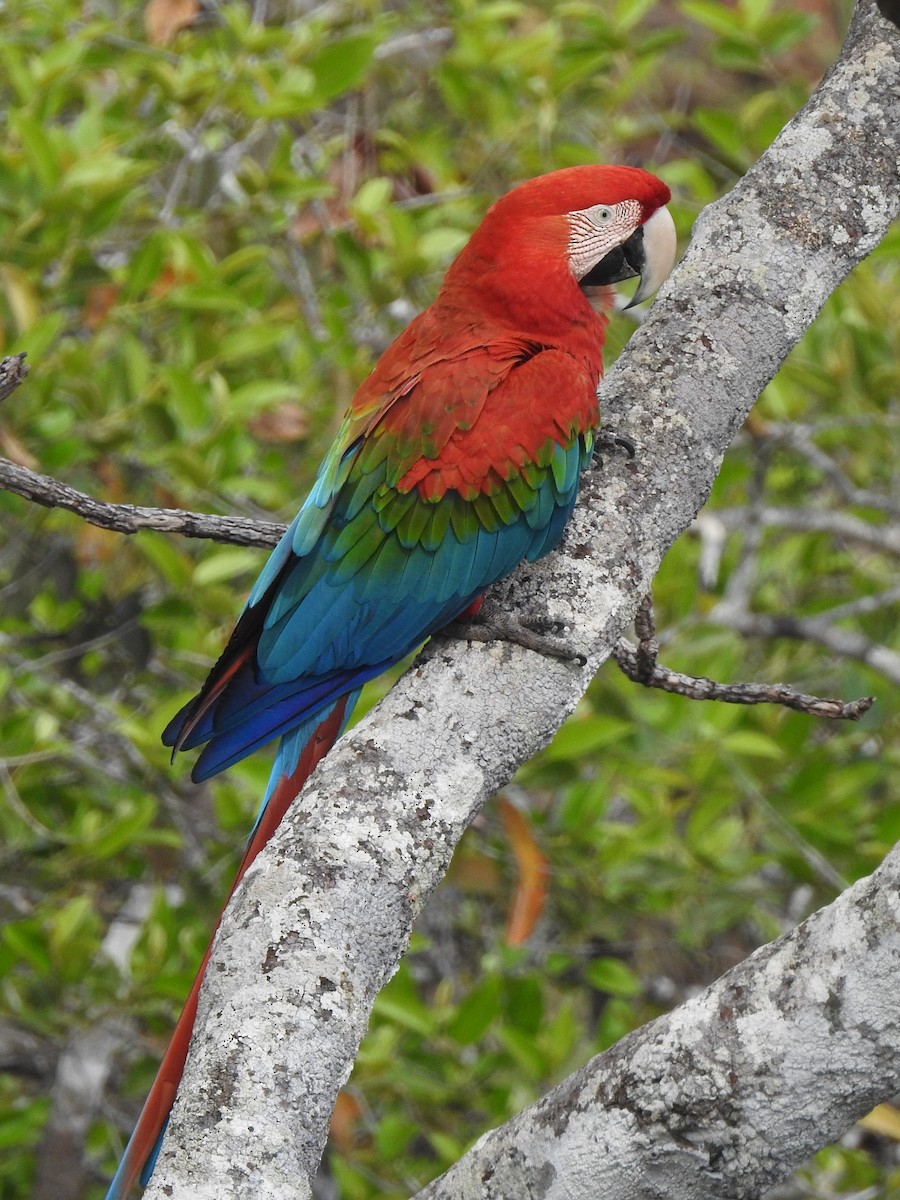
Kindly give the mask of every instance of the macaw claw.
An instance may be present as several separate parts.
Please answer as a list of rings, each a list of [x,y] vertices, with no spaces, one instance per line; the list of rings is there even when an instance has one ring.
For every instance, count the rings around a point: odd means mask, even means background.
[[[576,650],[561,635],[567,627],[564,622],[546,617],[514,617],[499,611],[494,605],[486,612],[486,605],[472,619],[450,623],[441,631],[447,636],[464,640],[483,642],[506,641],[554,658],[584,666],[588,660],[584,654]]]
[[[592,455],[592,469],[601,469],[604,463],[603,452],[614,454],[623,449],[630,461],[636,457],[637,444],[633,438],[625,434],[616,434],[600,430],[594,434],[594,443]]]

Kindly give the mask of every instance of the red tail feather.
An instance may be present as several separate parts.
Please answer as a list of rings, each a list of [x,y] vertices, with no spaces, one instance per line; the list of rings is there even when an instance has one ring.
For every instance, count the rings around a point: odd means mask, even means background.
[[[186,717],[173,744],[173,755],[184,746],[193,731],[226,689],[228,684],[241,668],[252,662],[255,651],[254,644],[248,643],[229,658],[227,656],[232,642],[211,672],[201,691],[195,698],[186,711]]]
[[[155,1155],[158,1142],[168,1119],[182,1075],[193,1031],[201,985],[221,918],[221,914],[153,1084],[107,1196],[107,1200],[124,1200],[145,1166]],[[290,805],[307,779],[338,737],[343,724],[347,698],[342,697],[328,716],[318,727],[302,751],[295,770],[278,781],[252,834],[223,908],[222,913],[250,865],[275,832]]]

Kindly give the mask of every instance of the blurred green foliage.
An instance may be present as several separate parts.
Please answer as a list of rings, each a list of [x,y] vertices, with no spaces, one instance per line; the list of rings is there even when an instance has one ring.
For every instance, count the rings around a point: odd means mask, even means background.
[[[443,270],[493,196],[523,177],[579,161],[622,160],[658,169],[676,190],[675,216],[685,240],[698,208],[723,192],[769,143],[835,56],[847,6],[777,2],[510,0],[275,6],[222,5],[162,42],[148,37],[141,12],[105,3],[6,4],[0,46],[0,353],[27,350],[33,373],[2,411],[0,453],[108,500],[290,518],[351,394],[385,345],[433,294]],[[323,1165],[346,1200],[404,1196],[444,1169],[487,1127],[500,1123],[596,1052],[715,976],[873,867],[900,832],[896,688],[873,667],[808,641],[747,639],[714,617],[753,541],[752,605],[759,613],[812,615],[887,589],[897,562],[876,544],[737,522],[715,579],[701,584],[699,538],[685,537],[665,562],[655,594],[669,665],[720,679],[786,680],[818,694],[878,694],[880,703],[859,727],[826,726],[784,711],[704,705],[637,689],[608,667],[550,748],[523,769],[509,794],[524,805],[551,872],[548,901],[527,946],[507,946],[503,931],[515,879],[514,857],[492,806],[463,842],[448,880],[428,907],[403,968],[380,996]],[[127,540],[1,494],[0,831],[0,1046],[21,1046],[0,1078],[0,1199],[36,1196],[35,1162],[55,1152],[48,1122],[57,1056],[103,1022],[126,1022],[88,1132],[77,1196],[101,1197],[203,949],[268,772],[264,754],[199,788],[170,766],[157,735],[218,654],[262,554],[146,533]],[[837,294],[766,394],[726,463],[711,504],[729,512],[756,505],[849,510],[876,528],[896,518],[900,355],[900,239],[895,233]],[[897,1195],[900,1172],[891,1142],[856,1133],[808,1166],[794,1195]],[[897,653],[897,604],[876,604],[837,623]],[[613,353],[631,330],[623,319],[610,330]],[[114,949],[133,919],[134,948]],[[802,451],[798,431],[831,463]]]

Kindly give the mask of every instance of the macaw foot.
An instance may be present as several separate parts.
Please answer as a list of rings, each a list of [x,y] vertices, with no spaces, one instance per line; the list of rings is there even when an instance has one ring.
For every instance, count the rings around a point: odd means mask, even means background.
[[[540,617],[517,618],[486,605],[478,613],[465,620],[459,620],[446,625],[442,632],[448,636],[464,640],[485,642],[506,641],[549,656],[583,665],[587,662],[586,656],[576,650],[560,636],[567,626],[562,622]]]
[[[592,469],[600,469],[603,465],[603,452],[613,454],[621,450],[625,451],[629,459],[634,459],[636,452],[636,442],[629,435],[618,435],[601,429],[595,432],[592,456]]]

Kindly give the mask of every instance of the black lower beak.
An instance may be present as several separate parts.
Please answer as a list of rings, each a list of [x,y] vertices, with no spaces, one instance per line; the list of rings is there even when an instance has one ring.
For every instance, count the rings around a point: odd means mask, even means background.
[[[624,243],[607,254],[579,280],[580,287],[594,287],[614,284],[641,275],[644,267],[644,246],[643,227],[639,227]]]

